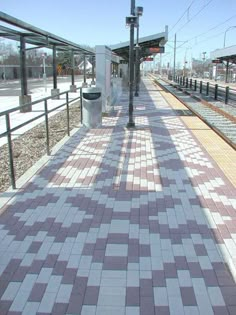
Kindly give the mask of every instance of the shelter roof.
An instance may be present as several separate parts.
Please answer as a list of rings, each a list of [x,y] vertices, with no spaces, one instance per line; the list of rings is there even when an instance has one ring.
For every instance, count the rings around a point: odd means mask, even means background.
[[[25,42],[34,46],[52,48],[56,46],[56,49],[60,51],[74,51],[75,53],[79,53],[89,55],[94,55],[94,52],[83,48],[77,44],[74,43],[58,36],[38,28],[32,25],[22,21],[16,18],[4,13],[5,12],[0,11],[0,37],[2,37],[18,41],[20,41],[21,36],[24,36]]]
[[[166,26],[164,32],[140,38],[139,40],[140,52],[140,58],[150,55],[147,51],[148,48],[155,48],[164,46],[165,44],[168,40],[168,27]],[[125,59],[129,59],[129,50],[130,42],[128,41],[126,42],[125,42],[110,46],[111,50],[119,56]]]
[[[215,50],[212,52],[210,54],[212,60],[219,59],[223,61],[228,61],[234,63],[236,63],[236,45],[234,45],[232,46],[220,49]]]

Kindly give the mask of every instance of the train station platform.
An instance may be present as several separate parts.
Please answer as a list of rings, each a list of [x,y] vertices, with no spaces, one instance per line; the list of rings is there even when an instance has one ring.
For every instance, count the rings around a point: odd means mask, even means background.
[[[94,315],[137,315],[198,314],[211,315],[236,314],[236,152],[197,117],[193,115],[171,94],[155,86],[150,79],[145,78],[142,83],[139,97],[134,99],[135,129],[125,129],[128,119],[128,94],[123,92],[113,114],[103,118],[102,127],[95,129],[79,128],[35,174],[32,170],[31,178],[13,195],[10,191],[2,195],[10,200],[1,206],[0,227],[0,315]]]

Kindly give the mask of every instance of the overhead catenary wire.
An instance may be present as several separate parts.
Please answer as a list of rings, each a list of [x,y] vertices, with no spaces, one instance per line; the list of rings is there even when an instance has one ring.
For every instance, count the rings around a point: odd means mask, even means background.
[[[213,1],[215,0],[210,0],[205,4],[197,11],[195,15],[194,15],[190,18],[188,18],[187,22],[182,25],[175,33],[177,33],[181,30],[189,23],[201,13],[212,1]],[[185,14],[187,11],[189,14],[189,10],[191,6],[192,6],[195,1],[192,1],[192,2],[189,7],[185,10],[183,14],[171,29],[169,32],[171,32],[173,29],[182,18]],[[171,39],[174,37],[169,38]]]
[[[219,23],[213,26],[207,30],[202,33],[199,34],[194,36],[189,39],[187,39],[184,41],[177,47],[175,48],[177,49],[181,48],[181,47],[195,39],[195,40],[199,37],[203,35],[205,35],[214,30],[218,28],[231,20],[236,17],[236,14],[234,14],[234,15]],[[223,34],[226,31],[222,31],[222,32],[215,34],[211,35],[213,36],[207,37],[207,38],[197,42],[195,45],[193,43],[192,46],[193,47],[200,44],[201,43],[209,40]],[[172,48],[174,48],[170,46],[171,45],[168,45]]]
[[[198,16],[211,2],[215,0],[209,0],[197,13],[193,16],[182,26],[177,30],[177,33],[181,30],[197,16]]]
[[[223,25],[235,17],[236,17],[236,14],[234,14],[234,15],[229,18],[228,18],[222,22],[216,25],[205,31],[200,34],[196,35],[187,41],[190,41],[208,33],[217,28]]]
[[[193,4],[196,0],[193,0],[191,3],[183,13],[174,25],[171,29],[170,28],[169,34],[174,28],[181,20],[185,15],[187,11],[188,16],[189,14],[189,10]]]

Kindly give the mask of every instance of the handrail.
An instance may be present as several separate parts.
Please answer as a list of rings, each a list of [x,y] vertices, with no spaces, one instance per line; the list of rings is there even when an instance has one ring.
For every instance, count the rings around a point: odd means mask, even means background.
[[[79,87],[75,91],[79,90],[80,95],[76,97],[69,101],[69,96],[70,90],[62,92],[52,96],[45,97],[41,99],[15,107],[6,111],[0,112],[0,117],[5,116],[6,127],[6,131],[0,134],[0,138],[7,137],[8,148],[9,160],[10,171],[11,183],[12,189],[16,189],[15,171],[14,166],[13,150],[12,143],[12,133],[21,128],[27,125],[40,118],[45,117],[46,139],[46,147],[47,155],[50,155],[49,142],[49,120],[48,118],[49,114],[55,111],[64,106],[66,106],[67,120],[67,135],[70,136],[70,129],[69,108],[69,104],[74,101],[80,99],[80,109],[82,114],[82,101],[81,97],[82,89],[83,88]],[[24,107],[28,106],[32,106],[44,102],[44,108],[42,113],[35,117],[31,118],[24,122],[12,128],[11,127],[10,115],[14,112],[18,111]],[[64,94],[66,95],[66,101],[52,109],[48,110],[48,100],[49,100]]]
[[[66,90],[68,91],[61,92],[52,96],[48,96],[41,99],[37,100],[34,101],[29,103],[25,103],[24,105],[20,105],[11,109],[5,111],[1,111],[0,113],[0,117],[6,114],[11,113],[15,111],[17,111],[21,109],[22,108],[33,105],[40,103],[46,100],[52,99],[56,97],[70,92],[70,90]],[[76,90],[80,90],[81,88],[82,87],[78,87],[77,89],[76,87]]]

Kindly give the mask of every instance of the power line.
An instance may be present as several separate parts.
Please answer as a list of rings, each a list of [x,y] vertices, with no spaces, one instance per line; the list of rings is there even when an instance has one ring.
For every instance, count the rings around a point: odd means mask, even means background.
[[[188,42],[193,41],[191,40],[196,39],[201,36],[206,34],[223,25],[235,17],[236,17],[236,14],[234,15],[229,18],[228,18],[222,22],[221,22],[218,24],[212,27],[206,31],[197,35],[195,35],[195,36],[191,38],[186,40],[184,43],[177,47],[178,48],[182,47],[182,46]],[[209,37],[206,39],[199,42],[198,43],[198,44],[215,37],[224,33],[224,30],[223,32],[216,34],[218,35],[213,35],[210,37]]]
[[[234,15],[220,23],[215,26],[214,26],[208,30],[203,32],[203,33],[197,35],[191,38],[189,41],[191,41],[191,40],[206,34],[222,25],[226,23],[235,17],[236,17],[236,14]]]
[[[187,11],[189,14],[189,10],[193,4],[196,0],[193,0],[191,3],[181,16],[170,30],[169,32],[171,32],[173,29],[180,21],[184,16]]]
[[[184,28],[182,27],[184,27],[189,23],[197,16],[210,4],[213,0],[209,0],[195,15],[188,21],[179,29],[176,31],[178,32]]]

